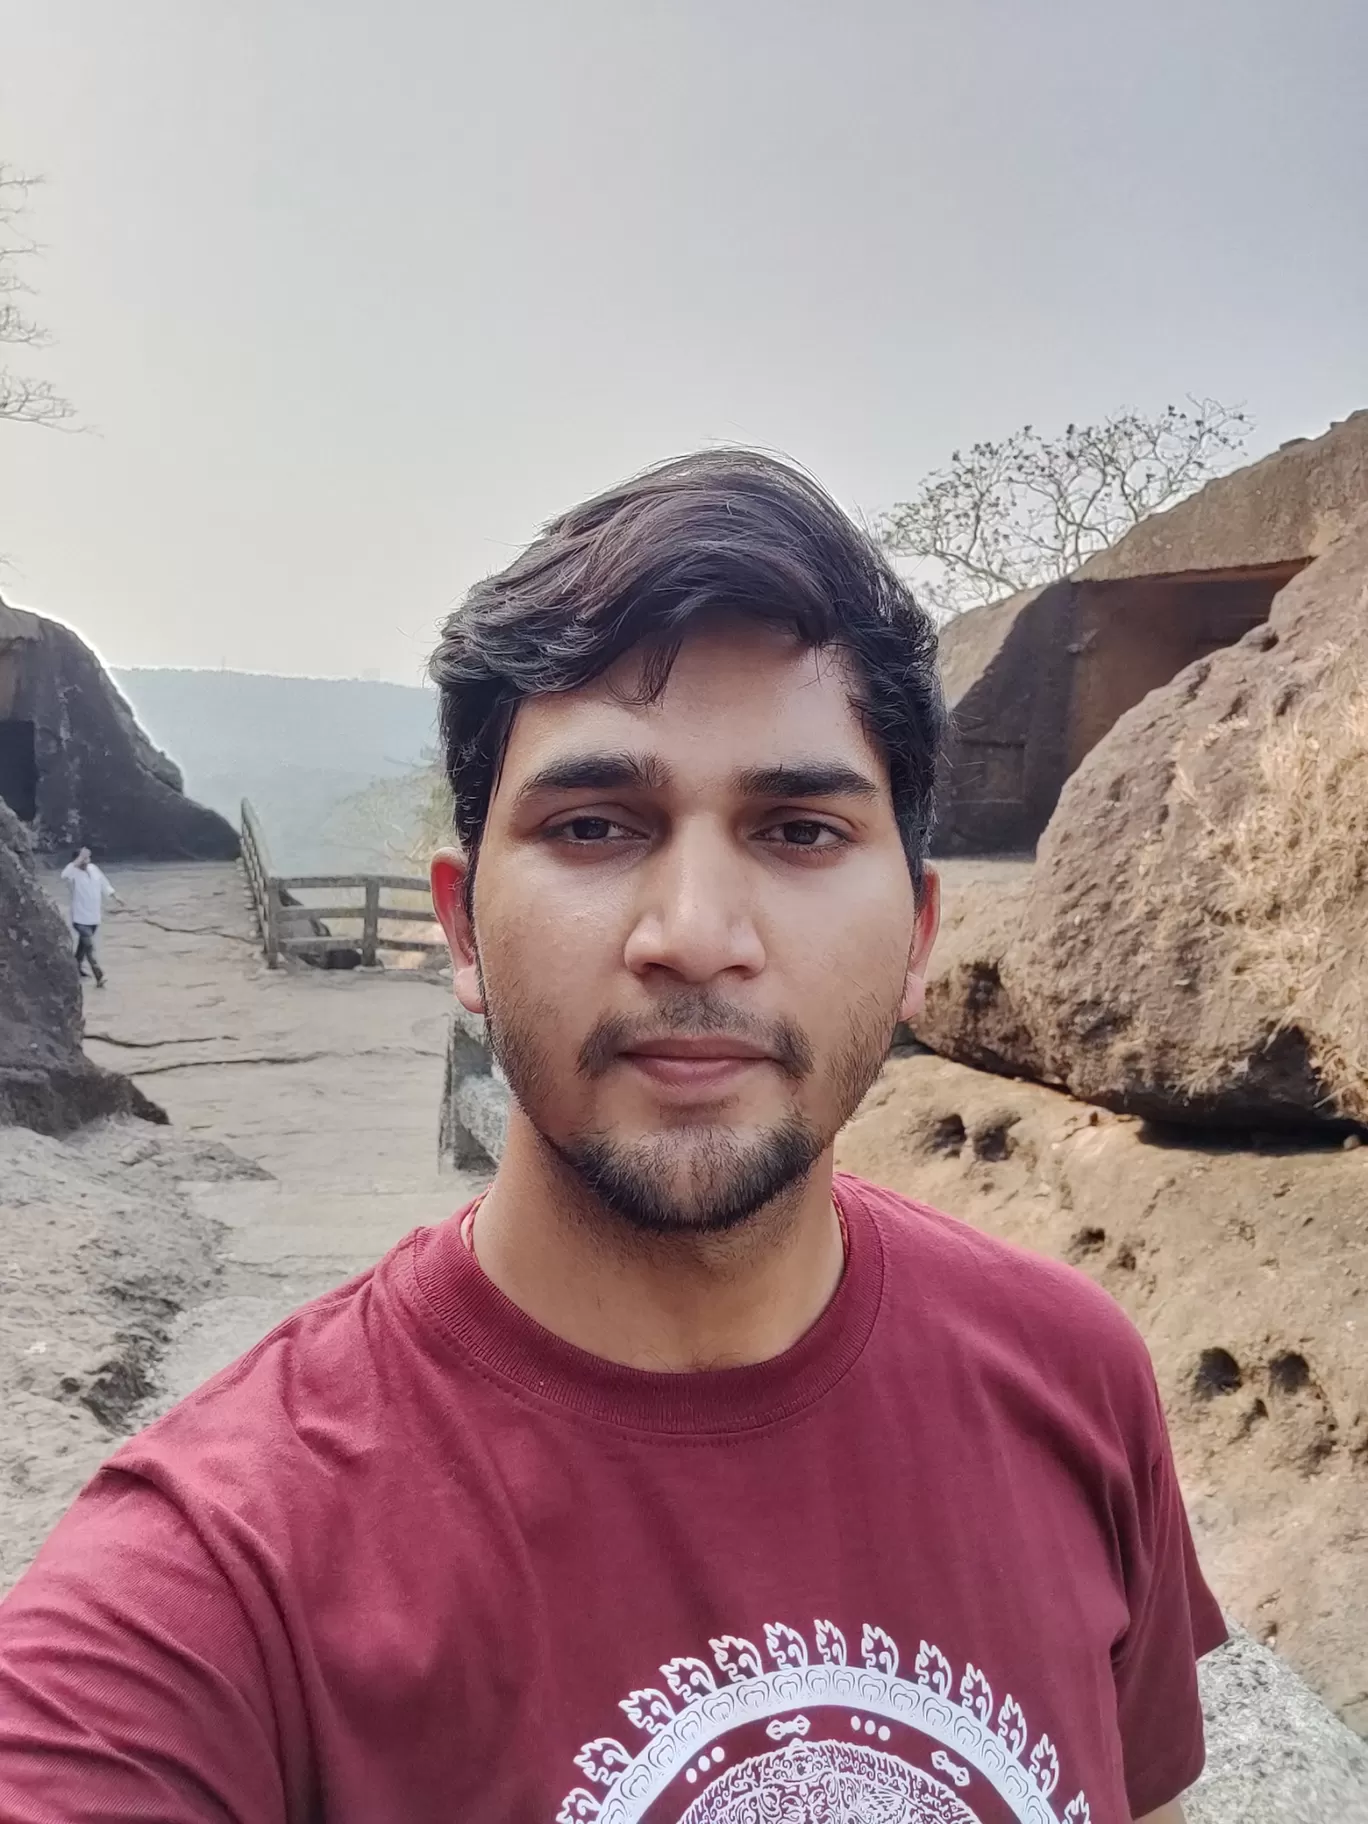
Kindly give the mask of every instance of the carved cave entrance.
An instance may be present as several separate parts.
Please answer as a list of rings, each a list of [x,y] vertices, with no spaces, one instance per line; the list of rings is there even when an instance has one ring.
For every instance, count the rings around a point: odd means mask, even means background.
[[[1123,713],[1195,661],[1235,642],[1267,619],[1275,596],[1304,565],[1297,561],[1249,569],[1079,584],[1075,592],[1073,649],[1075,664],[1071,688],[1065,776],[1071,774]]]
[[[34,723],[28,720],[0,719],[0,796],[21,821],[30,823],[36,818],[37,804],[38,771]]]

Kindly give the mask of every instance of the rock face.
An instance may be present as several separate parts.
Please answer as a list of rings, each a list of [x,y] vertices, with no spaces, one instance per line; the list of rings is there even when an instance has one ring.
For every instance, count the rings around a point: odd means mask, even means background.
[[[997,854],[1030,849],[1048,820],[1067,772],[1069,705],[1075,668],[1072,585],[1066,582],[1022,593],[957,617],[940,635],[940,667],[951,723],[938,782],[939,813],[934,840],[937,854]]]
[[[1234,644],[1266,620],[1278,591],[1333,543],[1368,499],[1368,412],[1359,412],[1314,441],[1302,440],[1215,482],[1167,512],[1153,515],[1063,581],[960,615],[941,634],[942,673],[953,722],[942,773],[936,848],[940,855],[1000,854],[1031,849],[1047,824],[1066,781],[1124,713],[1200,659]]]
[[[966,859],[942,864],[943,907],[924,1009],[910,1034],[934,1051],[973,1068],[1011,1077],[1042,1078],[1043,1066],[1021,1012],[1002,984],[1003,964],[1020,928],[1033,870],[1029,861]]]
[[[64,923],[36,881],[28,836],[4,801],[0,799],[0,1125],[21,1125],[56,1136],[106,1114],[125,1113],[164,1123],[166,1117],[123,1076],[94,1066],[83,1054],[81,989]]]
[[[1204,1776],[1183,1803],[1188,1824],[1297,1824],[1312,1820],[1334,1820],[1336,1824],[1368,1824],[1368,1746],[1326,1709],[1282,1660],[1237,1629],[1228,1644],[1198,1666],[1209,1749]]]
[[[0,796],[32,831],[37,848],[58,851],[87,843],[101,859],[235,859],[238,853],[238,836],[226,819],[186,798],[179,769],[150,743],[94,653],[69,628],[0,602]]]
[[[1336,541],[1277,595],[1267,624],[1189,667],[1124,715],[1071,777],[1039,846],[1036,866],[1008,916],[976,885],[933,984],[918,1036],[947,1056],[1063,1086],[1085,1100],[1159,1119],[1236,1126],[1368,1121],[1368,518],[1366,507]]]

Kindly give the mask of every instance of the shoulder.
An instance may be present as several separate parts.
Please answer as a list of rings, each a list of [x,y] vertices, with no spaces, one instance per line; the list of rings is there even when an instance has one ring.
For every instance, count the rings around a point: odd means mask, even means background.
[[[189,1575],[217,1588],[230,1587],[250,1606],[261,1588],[316,1588],[334,1578],[338,1531],[353,1538],[359,1517],[390,1511],[398,1477],[416,1502],[470,1480],[483,1433],[476,1393],[425,1325],[412,1289],[413,1256],[428,1230],[415,1230],[373,1268],[290,1314],[246,1353],[212,1376],[114,1453],[86,1486],[50,1541],[43,1575],[65,1577],[93,1564],[105,1582],[127,1560],[129,1578]],[[450,1454],[434,1453],[429,1433],[436,1410],[454,1440]]]
[[[1107,1409],[1131,1431],[1152,1432],[1159,1408],[1151,1360],[1144,1340],[1113,1298],[1086,1275],[1061,1261],[1031,1252],[917,1201],[859,1180],[841,1177],[837,1185],[860,1202],[878,1229],[885,1258],[885,1304],[901,1311],[908,1324],[933,1327],[962,1357],[969,1356],[1032,1380],[1056,1397],[1072,1390],[1083,1403]]]
[[[248,1351],[202,1383],[118,1451],[107,1466],[150,1483],[185,1511],[200,1506],[248,1516],[299,1497],[306,1486],[330,1484],[339,1458],[367,1457],[391,1441],[398,1418],[385,1393],[386,1383],[405,1375],[404,1356],[413,1345],[401,1290],[414,1237],[410,1235],[373,1268],[290,1314]],[[264,1458],[273,1464],[270,1478],[259,1475]]]

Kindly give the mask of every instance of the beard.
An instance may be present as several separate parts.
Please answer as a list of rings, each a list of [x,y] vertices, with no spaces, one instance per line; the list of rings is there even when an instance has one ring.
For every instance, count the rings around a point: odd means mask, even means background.
[[[539,1014],[517,995],[489,997],[486,985],[487,1028],[492,1051],[519,1106],[544,1145],[594,1205],[639,1234],[656,1235],[721,1233],[741,1226],[800,1186],[879,1074],[895,1028],[897,1009],[880,997],[856,1002],[845,1038],[822,1075],[821,1114],[804,1114],[795,1107],[765,1126],[745,1127],[713,1122],[664,1125],[657,1132],[630,1138],[592,1127],[567,1134],[553,1132],[555,1072],[538,1039]],[[756,1021],[705,989],[678,992],[657,1004],[648,1022],[611,1016],[597,1023],[579,1050],[575,1072],[579,1083],[593,1083],[606,1074],[635,1035],[724,1033],[745,1036],[764,1045],[787,1082],[810,1085],[819,1072],[810,1042],[794,1023]]]
[[[651,1234],[720,1233],[739,1227],[805,1179],[826,1143],[817,1128],[795,1114],[746,1138],[723,1126],[697,1126],[625,1142],[597,1132],[558,1142],[543,1133],[542,1138],[601,1206],[638,1232]]]

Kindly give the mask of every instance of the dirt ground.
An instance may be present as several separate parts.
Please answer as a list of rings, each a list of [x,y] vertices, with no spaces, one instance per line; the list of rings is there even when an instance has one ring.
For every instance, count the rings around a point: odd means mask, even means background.
[[[440,1168],[436,1143],[450,988],[442,976],[413,970],[322,971],[294,961],[270,972],[257,944],[239,868],[210,866],[122,870],[116,884],[131,908],[108,923],[103,948],[110,986],[87,990],[87,1051],[97,1061],[124,1070],[166,1110],[177,1134],[212,1137],[268,1175],[193,1187],[188,1196],[195,1216],[218,1226],[220,1281],[214,1299],[178,1324],[161,1378],[170,1398],[242,1351],[296,1305],[363,1269],[412,1228],[444,1218],[474,1187]]]
[[[1070,1260],[1112,1292],[1145,1335],[1155,1362],[1203,1566],[1224,1606],[1260,1639],[1276,1646],[1353,1727],[1368,1734],[1368,1147],[1212,1143],[1099,1111],[1039,1086],[992,1077],[925,1053],[895,1057],[838,1144],[838,1163],[1023,1245]]]
[[[436,1145],[449,985],[416,971],[324,973],[298,964],[268,972],[253,937],[241,874],[235,866],[109,870],[128,907],[107,919],[100,946],[109,986],[86,989],[87,1049],[93,1058],[129,1073],[170,1116],[169,1128],[131,1120],[97,1124],[66,1142],[0,1129],[0,1590],[9,1585],[89,1475],[121,1439],[254,1343],[295,1306],[366,1268],[411,1228],[442,1219],[471,1195],[479,1182],[439,1168]]]
[[[0,1547],[0,1591],[9,1586],[81,1486],[122,1436],[135,1427],[141,1404],[156,1392],[159,1367],[179,1316],[212,1296],[218,1283],[217,1229],[191,1209],[190,1187],[231,1182],[256,1169],[223,1149],[183,1139],[170,1130],[123,1119],[98,1124],[61,1142],[17,1128],[0,1129]]]

